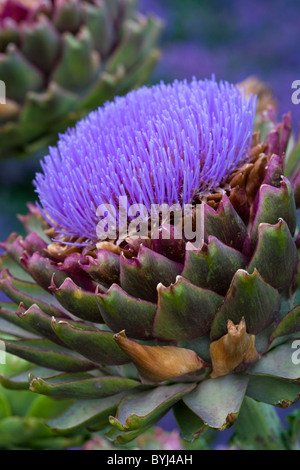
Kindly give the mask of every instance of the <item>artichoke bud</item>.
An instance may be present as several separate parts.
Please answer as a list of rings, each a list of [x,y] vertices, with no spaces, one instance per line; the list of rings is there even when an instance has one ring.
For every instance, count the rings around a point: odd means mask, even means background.
[[[242,91],[245,90],[246,96],[248,97],[252,94],[257,96],[257,113],[259,114],[266,110],[270,107],[277,109],[277,102],[275,98],[269,85],[265,83],[261,80],[255,76],[250,76],[239,84],[239,86]]]
[[[239,324],[235,325],[231,320],[228,320],[227,325],[228,333],[223,336],[218,340],[214,341],[210,344],[210,352],[213,369],[211,376],[213,378],[229,374],[235,370],[239,366],[248,365],[256,361],[259,357],[259,356],[255,348],[255,335],[246,333],[246,323],[243,317]]]
[[[0,78],[6,85],[6,98],[17,102],[21,110],[18,114],[2,113],[0,121],[0,157],[29,155],[42,149],[46,152],[48,145],[54,144],[58,132],[63,132],[81,118],[100,105],[141,85],[146,81],[159,57],[159,53],[156,46],[162,26],[161,21],[156,18],[139,14],[132,0],[0,0]],[[34,92],[34,103],[31,99]]]
[[[119,346],[130,358],[137,368],[142,379],[145,383],[160,382],[168,380],[191,373],[203,368],[205,364],[194,351],[188,349],[171,346],[146,346],[138,343],[127,338],[124,329],[118,333],[114,335],[114,339]]]

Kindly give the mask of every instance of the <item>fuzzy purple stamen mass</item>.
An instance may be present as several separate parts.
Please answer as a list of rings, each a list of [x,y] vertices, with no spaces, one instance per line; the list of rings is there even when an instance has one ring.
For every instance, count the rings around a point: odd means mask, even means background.
[[[127,196],[129,204],[139,203],[145,205],[150,212],[151,204],[173,203],[190,204],[203,192],[216,189],[225,182],[229,174],[247,160],[252,137],[255,108],[254,98],[247,99],[238,87],[225,82],[218,83],[214,80],[194,81],[189,83],[185,81],[167,85],[162,83],[151,88],[144,87],[118,98],[95,111],[59,138],[57,148],[52,148],[42,163],[43,172],[36,175],[35,185],[43,209],[62,233],[91,240],[96,240],[96,226],[100,218],[95,212],[100,204],[113,204],[117,211],[119,196]]]

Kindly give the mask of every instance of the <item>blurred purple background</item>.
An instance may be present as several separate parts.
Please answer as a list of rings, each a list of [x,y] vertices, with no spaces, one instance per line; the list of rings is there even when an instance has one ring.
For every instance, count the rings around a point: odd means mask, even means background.
[[[143,12],[152,12],[165,20],[165,29],[162,42],[163,55],[152,77],[152,83],[162,79],[168,81],[185,78],[190,79],[193,75],[200,79],[212,77],[213,72],[218,80],[228,80],[235,83],[243,80],[250,75],[255,75],[269,83],[279,103],[279,115],[290,110],[295,123],[300,121],[300,106],[291,103],[291,85],[293,81],[300,78],[300,0],[221,0],[140,0],[140,7]]]

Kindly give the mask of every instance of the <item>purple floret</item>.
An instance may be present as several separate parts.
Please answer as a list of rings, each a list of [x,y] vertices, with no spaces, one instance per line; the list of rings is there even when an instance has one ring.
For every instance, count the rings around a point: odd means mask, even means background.
[[[51,148],[42,165],[43,172],[36,175],[36,188],[43,210],[60,229],[62,233],[91,240],[96,240],[96,226],[100,218],[96,214],[97,207],[102,204],[112,204],[118,209],[118,196],[127,196],[129,204],[139,203],[145,205],[150,212],[150,204],[190,204],[206,190],[214,190],[224,183],[230,173],[246,161],[252,137],[255,108],[255,101],[252,97],[248,100],[237,87],[226,82],[218,83],[214,80],[194,81],[189,83],[185,81],[167,85],[162,83],[151,88],[144,87],[120,97],[93,112],[86,118],[77,123],[76,127],[61,135],[56,148]]]

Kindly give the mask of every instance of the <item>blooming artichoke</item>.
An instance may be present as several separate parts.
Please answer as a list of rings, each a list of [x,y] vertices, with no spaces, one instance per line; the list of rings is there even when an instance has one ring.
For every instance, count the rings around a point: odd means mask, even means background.
[[[256,99],[247,96],[236,86],[213,79],[139,88],[93,112],[61,137],[57,146],[50,149],[35,180],[39,203],[29,206],[29,215],[19,217],[27,232],[27,236],[12,234],[2,246],[6,252],[1,259],[0,289],[14,302],[1,303],[1,330],[13,334],[15,339],[5,340],[6,350],[37,365],[27,380],[18,381],[18,385],[38,394],[76,399],[60,416],[47,422],[53,428],[63,430],[84,426],[96,430],[109,427],[106,434],[117,443],[126,443],[145,431],[172,407],[184,438],[196,437],[207,427],[223,430],[236,420],[244,398],[287,408],[299,398],[300,367],[296,349],[300,333],[299,261],[295,195],[298,189],[297,175],[290,178],[284,175],[285,163],[294,169],[298,159],[290,151],[288,162],[285,154],[291,134],[291,121],[289,113],[272,130],[263,143],[253,127]],[[16,387],[13,377],[4,385]],[[168,218],[163,211],[171,207]]]
[[[161,21],[153,17],[144,17],[136,12],[136,0],[30,0],[6,0],[0,2],[0,81],[6,88],[6,105],[0,99],[0,157],[29,154],[56,142],[58,132],[62,132],[90,111],[116,95],[125,93],[135,86],[140,86],[148,77],[160,54],[155,46],[161,29]]]

